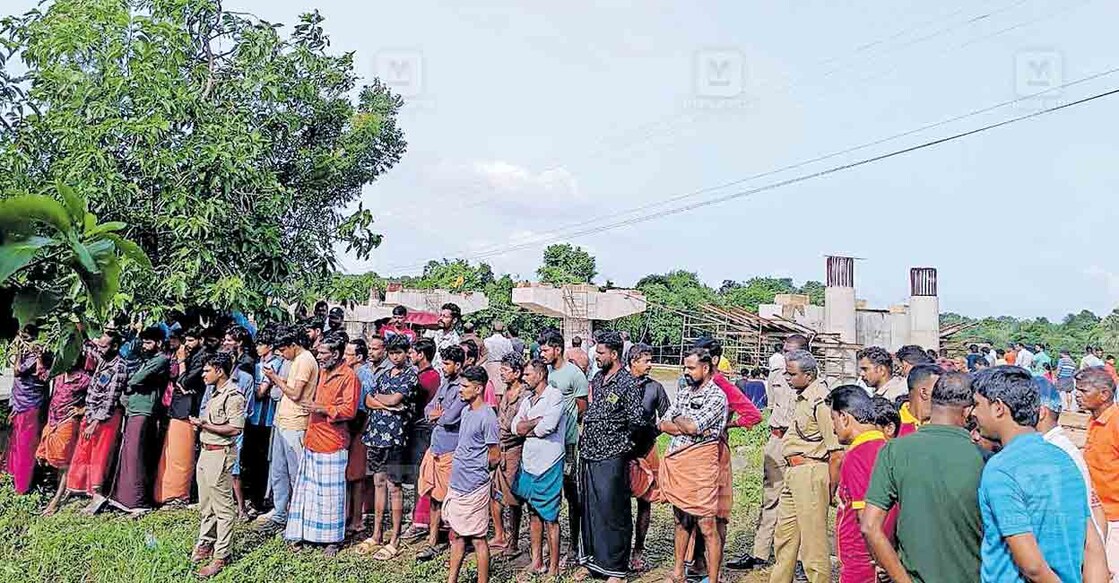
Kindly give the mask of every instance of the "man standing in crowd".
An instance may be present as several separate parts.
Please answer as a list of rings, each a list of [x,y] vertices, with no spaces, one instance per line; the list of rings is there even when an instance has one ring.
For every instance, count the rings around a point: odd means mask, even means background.
[[[1081,450],[1075,446],[1064,429],[1058,422],[1062,410],[1061,395],[1051,382],[1041,377],[1034,377],[1033,381],[1040,394],[1040,409],[1036,429],[1046,441],[1056,446],[1066,453],[1076,465],[1087,490],[1088,502],[1093,521],[1102,540],[1106,532],[1107,521],[1102,504],[1095,492],[1092,482],[1090,472]]]
[[[716,368],[711,354],[704,348],[693,348],[684,357],[686,384],[659,423],[659,430],[671,436],[664,462],[659,471],[664,497],[673,505],[675,525],[673,581],[684,580],[685,560],[692,542],[700,530],[704,542],[708,581],[719,581],[723,550],[722,537],[718,525],[720,482],[719,443],[725,430],[728,416],[726,394],[712,382]]]
[[[632,347],[627,357],[629,370],[641,395],[642,412],[645,419],[643,429],[635,438],[633,458],[629,463],[629,478],[631,490],[637,506],[633,549],[629,567],[630,571],[640,573],[648,570],[649,566],[645,559],[645,541],[651,522],[652,504],[664,500],[658,481],[660,461],[656,446],[658,419],[663,418],[671,403],[663,385],[649,376],[652,365],[652,346],[639,342]]]
[[[354,370],[360,385],[357,413],[350,423],[349,431],[350,435],[346,473],[347,491],[347,537],[365,531],[364,514],[366,509],[365,492],[368,471],[368,448],[363,440],[369,417],[369,410],[366,404],[367,397],[374,392],[376,376],[372,369],[366,366],[369,352],[365,338],[354,338],[347,342],[344,355],[344,364]],[[371,485],[372,489],[375,507],[375,486]]]
[[[84,359],[78,359],[67,372],[56,376],[51,380],[52,388],[48,410],[47,419],[35,456],[42,463],[56,469],[59,473],[59,486],[43,514],[50,515],[55,513],[66,494],[67,473],[77,438],[86,396],[91,380],[85,368]]]
[[[1080,369],[1105,366],[1103,362],[1096,354],[1096,350],[1093,346],[1089,345],[1085,347],[1085,353],[1080,362]]]
[[[459,397],[466,405],[461,415],[458,440],[453,456],[451,475],[442,513],[452,533],[452,545],[449,569],[448,583],[457,583],[468,543],[473,546],[477,559],[477,583],[489,583],[490,552],[486,538],[489,526],[489,504],[491,497],[491,473],[497,465],[500,457],[498,427],[496,415],[492,407],[487,406],[483,398],[483,392],[489,380],[483,367],[473,366],[463,370]]]
[[[381,327],[379,335],[387,341],[391,337],[397,335],[402,335],[409,339],[409,343],[414,343],[417,337],[415,332],[406,323],[408,311],[406,307],[402,305],[398,305],[393,308],[390,321]]]
[[[1023,342],[1020,341],[1015,344],[1017,355],[1015,361],[1015,365],[1028,371],[1032,370],[1034,363],[1034,355]]]
[[[907,393],[906,379],[893,375],[893,359],[888,351],[878,346],[872,346],[858,351],[857,356],[860,377],[874,396],[882,396],[892,401]]]
[[[596,360],[600,368],[591,385],[590,392],[592,398],[583,420],[583,429],[579,444],[579,492],[581,499],[581,534],[579,563],[585,570],[580,573],[582,578],[591,573],[608,578],[608,583],[621,583],[627,575],[632,531],[632,521],[628,475],[628,461],[632,451],[634,436],[639,434],[645,421],[642,414],[640,397],[631,374],[623,367],[622,356],[624,343],[619,333],[605,332],[596,346]]]
[[[288,328],[282,332],[276,342],[282,356],[290,365],[286,379],[270,369],[264,369],[265,376],[282,394],[274,419],[274,431],[271,450],[270,480],[275,510],[269,521],[261,526],[262,531],[269,534],[281,532],[287,524],[290,500],[299,474],[299,467],[304,455],[304,444],[308,421],[308,411],[305,406],[313,402],[320,375],[319,365],[315,356],[301,344],[302,334],[297,328]]]
[[[303,454],[291,500],[284,538],[297,545],[303,542],[326,545],[324,552],[328,556],[336,555],[345,536],[346,511],[346,488],[345,471],[347,464],[349,439],[348,422],[356,413],[360,384],[353,370],[343,364],[345,338],[336,335],[323,339],[315,353],[322,372],[313,400],[303,403],[309,414],[305,436]]]
[[[193,416],[192,407],[195,397],[194,393],[183,385],[183,379],[190,379],[193,387],[205,385],[202,379],[202,361],[191,357],[201,352],[201,331],[193,328],[185,334],[181,350],[170,355],[176,360],[172,365],[171,396],[167,414],[169,418],[155,479],[153,493],[154,501],[161,505],[185,505],[190,502],[191,486],[195,472],[196,431],[189,419]]]
[[[437,369],[441,367],[441,357],[444,349],[451,346],[459,346],[461,339],[456,329],[461,318],[461,309],[455,303],[445,303],[441,308],[436,329],[427,331],[424,336],[433,340],[436,345],[436,355],[432,365]]]
[[[246,427],[251,428],[255,435],[251,441],[250,451],[263,459],[271,461],[271,443],[274,433],[273,427],[278,404],[283,394],[266,376],[265,371],[269,370],[285,378],[290,364],[277,353],[277,340],[282,331],[280,325],[270,324],[261,329],[256,338],[256,353],[258,357],[254,374],[255,390],[253,406],[246,418]],[[271,463],[267,468],[258,468],[257,473],[252,478],[250,493],[251,502],[256,508],[265,509],[270,490]],[[275,508],[262,516],[267,520],[275,515]]]
[[[952,371],[940,376],[932,392],[930,420],[915,433],[904,438],[889,441],[879,452],[866,496],[866,507],[860,518],[861,530],[878,565],[895,581],[978,581],[980,574],[980,541],[982,530],[977,497],[983,458],[964,426],[973,403],[973,392],[969,375]],[[896,506],[898,510],[896,549],[886,530],[887,513]]]
[[[1051,367],[1053,363],[1052,358],[1047,354],[1045,345],[1041,343],[1038,343],[1034,346],[1035,352],[1033,359],[1033,374],[1036,376],[1041,376],[1045,373],[1047,366]]]
[[[968,372],[975,372],[976,368],[976,364],[979,360],[983,360],[984,358],[980,352],[977,344],[970,344],[968,347],[968,353],[966,356],[966,363]]]
[[[446,498],[452,471],[452,458],[458,444],[461,416],[466,404],[459,395],[462,382],[460,376],[465,360],[465,353],[461,346],[455,345],[443,349],[441,356],[443,369],[443,382],[424,410],[425,417],[433,424],[430,447],[425,454],[421,464],[417,495],[428,497],[430,501],[430,513],[427,546],[416,555],[416,561],[426,562],[435,559],[447,548],[439,543],[442,506]]]
[[[524,361],[520,354],[511,351],[502,358],[499,371],[506,388],[497,409],[500,457],[494,474],[493,487],[493,499],[490,504],[491,517],[493,521],[494,535],[490,542],[491,547],[499,549],[502,555],[511,558],[520,555],[519,545],[521,518],[520,503],[513,494],[513,488],[520,468],[524,438],[516,432],[513,420],[520,409],[521,402],[526,399],[527,390],[521,380],[524,372]],[[508,530],[503,517],[508,510],[509,519]]]
[[[818,376],[818,362],[806,351],[795,351],[786,355],[786,380],[795,394],[790,430],[783,437],[783,454],[788,465],[779,501],[774,540],[775,565],[770,578],[770,583],[789,583],[793,581],[796,561],[801,558],[809,583],[831,583],[831,568],[827,532],[828,509],[837,487],[842,450],[834,431],[828,406],[824,401],[828,391]]]
[[[200,521],[199,536],[192,555],[192,562],[199,563],[211,558],[211,562],[197,573],[200,578],[213,577],[226,566],[230,556],[233,525],[238,515],[233,494],[231,469],[236,455],[234,440],[244,427],[246,402],[238,387],[229,379],[235,365],[229,353],[217,353],[207,357],[204,365],[203,381],[214,388],[200,417],[189,418],[191,425],[200,430],[199,439],[201,446],[197,467]]]
[[[877,457],[887,438],[877,426],[877,414],[874,400],[860,386],[845,385],[831,391],[826,399],[838,441],[847,447],[840,469],[837,492],[839,503],[835,523],[835,539],[840,566],[839,583],[867,583],[875,581],[875,564],[860,530],[859,517],[866,506],[866,494]],[[885,524],[886,535],[892,537],[896,511],[891,511]]]
[[[111,474],[117,447],[117,438],[123,415],[118,403],[127,383],[127,373],[126,366],[119,354],[122,339],[115,333],[107,332],[102,338],[87,345],[85,356],[88,368],[94,362],[91,382],[86,396],[85,409],[66,481],[66,489],[71,493],[82,492],[92,497],[93,501],[86,510],[87,514],[99,508],[104,502],[103,490],[106,477]]]
[[[154,416],[157,412],[157,403],[166,389],[170,373],[169,359],[158,350],[164,339],[162,330],[157,327],[150,327],[141,332],[141,362],[139,367],[129,378],[125,391],[125,406],[126,418],[119,464],[111,504],[129,513],[150,508],[150,487],[154,469],[157,465],[158,448],[154,447],[157,433]]]
[[[768,357],[768,367],[770,371],[779,370],[784,371],[785,363],[784,354],[785,352],[783,343],[774,345],[774,353]]]
[[[744,570],[760,566],[767,562],[772,552],[778,502],[784,486],[784,473],[787,466],[783,451],[782,439],[791,424],[795,394],[785,378],[785,366],[771,370],[766,385],[766,399],[770,408],[769,425],[769,436],[763,450],[762,498],[758,525],[754,540],[752,552],[727,563],[729,569]],[[808,339],[798,333],[785,338],[781,362],[785,363],[787,354],[796,351],[807,351]]]
[[[898,349],[896,354],[896,358],[899,363],[899,371],[901,379],[906,379],[909,373],[913,367],[922,364],[934,364],[934,359],[929,357],[928,353],[920,347],[915,345],[905,345]]]
[[[498,319],[492,322],[493,333],[483,341],[485,358],[478,362],[486,369],[489,382],[494,388],[494,395],[499,398],[505,392],[505,382],[501,374],[501,363],[504,356],[513,352],[512,344],[505,335],[505,324]]]
[[[553,577],[559,574],[560,530],[558,521],[563,485],[566,425],[569,421],[564,409],[563,396],[558,388],[548,383],[548,366],[542,359],[533,359],[525,369],[524,378],[526,389],[531,391],[523,400],[513,423],[517,434],[525,438],[521,467],[513,492],[524,504],[530,516],[530,568],[534,574],[546,574]],[[546,532],[550,559],[546,570],[543,564],[543,543]]]
[[[344,329],[345,313],[343,308],[339,306],[331,308],[326,319],[326,326],[324,330],[324,337],[330,335],[340,333],[344,333]]]
[[[7,445],[6,470],[12,475],[15,491],[19,494],[27,494],[31,489],[36,467],[36,452],[42,429],[41,423],[42,411],[47,402],[50,356],[37,342],[38,328],[32,324],[27,324],[13,343],[15,365],[10,400],[11,412],[8,420],[11,424],[11,433]]]
[[[1091,520],[1086,488],[1071,459],[1058,448],[1047,443],[1035,429],[1039,417],[1040,399],[1030,371],[1024,367],[1000,367],[984,370],[973,381],[976,403],[974,414],[982,436],[1001,445],[999,454],[991,458],[983,470],[978,494],[983,526],[981,581],[1014,581],[1023,577],[1031,581],[1075,581],[1086,575],[1088,580],[1099,580],[1098,575],[1107,571],[1101,543]]]
[[[1113,575],[1112,582],[1119,582],[1119,418],[1117,414],[1119,410],[1115,403],[1115,380],[1101,367],[1090,367],[1081,370],[1075,375],[1076,397],[1079,408],[1090,413],[1087,441],[1084,448],[1084,457],[1089,469],[1094,489],[1102,504],[1108,524],[1105,533],[1107,563]]]
[[[388,543],[374,555],[375,560],[393,560],[399,553],[403,513],[402,468],[410,401],[418,383],[417,371],[409,364],[407,357],[410,348],[407,338],[398,334],[386,342],[386,351],[392,367],[388,372],[378,377],[371,393],[365,397],[365,405],[369,411],[369,419],[362,439],[367,448],[368,471],[374,474],[374,520],[372,536],[363,543],[361,551],[369,552],[383,541],[382,533],[385,510],[389,508],[391,515],[391,530]]]
[[[510,324],[508,327],[508,335],[513,348],[513,352],[519,356],[524,360],[526,347],[524,341],[518,337],[518,330],[514,325]]]
[[[574,336],[572,340],[572,346],[565,351],[567,361],[574,364],[586,375],[590,365],[589,357],[586,351],[582,346],[584,340],[579,336]]]
[[[569,533],[569,557],[578,556],[581,531],[581,509],[578,474],[578,448],[580,429],[580,423],[587,408],[589,391],[587,379],[582,369],[565,359],[564,340],[561,334],[554,330],[547,330],[540,336],[541,358],[549,366],[548,383],[559,390],[563,397],[566,420],[565,427],[564,494],[568,507]]]
[[[407,404],[409,419],[404,457],[404,466],[401,473],[403,483],[416,488],[416,500],[413,508],[412,523],[402,537],[405,543],[427,537],[430,518],[430,497],[419,495],[418,482],[422,461],[431,443],[432,425],[424,413],[427,406],[435,396],[442,382],[442,377],[431,364],[436,352],[435,343],[431,339],[423,338],[416,341],[410,352],[410,361],[417,371],[417,385],[412,397]]]
[[[931,414],[931,401],[934,388],[937,381],[944,371],[934,364],[920,364],[911,369],[907,378],[907,383],[909,390],[908,400],[899,409],[900,426],[897,436],[904,436],[916,432],[921,425],[927,422]]]
[[[324,334],[324,328],[325,324],[323,319],[316,317],[305,322],[303,326],[305,332],[306,338],[309,343],[307,347],[313,354],[317,354],[317,350],[322,341]]]

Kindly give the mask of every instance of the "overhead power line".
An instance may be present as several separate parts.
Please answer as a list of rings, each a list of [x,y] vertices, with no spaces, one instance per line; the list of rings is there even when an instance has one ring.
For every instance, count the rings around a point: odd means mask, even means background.
[[[983,126],[926,142],[807,174],[749,189],[664,210],[633,218],[579,230],[546,240],[538,240],[491,251],[472,254],[460,258],[468,260],[478,260],[585,235],[601,233],[619,228],[697,209],[823,177],[900,156],[1013,124],[1084,104],[1107,97],[1119,94],[1119,88],[1108,91]],[[423,263],[394,269],[405,270],[423,266]]]

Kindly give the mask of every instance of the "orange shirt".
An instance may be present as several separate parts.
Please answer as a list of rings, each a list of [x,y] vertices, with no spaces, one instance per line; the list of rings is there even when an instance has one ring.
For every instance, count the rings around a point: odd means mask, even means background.
[[[1008,365],[1014,365],[1016,361],[1017,354],[1017,350],[1011,350],[1006,352],[1005,359]]]
[[[360,381],[351,367],[339,364],[333,371],[322,370],[314,400],[316,404],[326,408],[326,413],[311,413],[304,439],[304,447],[316,453],[333,453],[347,448],[350,436],[347,422],[355,416],[360,390]]]
[[[1097,495],[1103,505],[1105,516],[1109,522],[1119,521],[1119,407],[1112,405],[1097,419],[1090,419],[1088,426],[1088,435],[1083,454]]]

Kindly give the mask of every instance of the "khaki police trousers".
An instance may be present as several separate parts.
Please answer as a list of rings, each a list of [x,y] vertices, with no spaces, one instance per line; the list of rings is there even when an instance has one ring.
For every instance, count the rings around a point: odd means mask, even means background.
[[[783,488],[785,471],[788,465],[782,454],[782,440],[771,434],[764,447],[763,454],[763,461],[762,500],[759,520],[754,540],[752,555],[757,558],[767,561],[773,549],[774,532],[777,521],[777,511],[780,494]]]
[[[199,498],[200,520],[199,545],[213,545],[213,558],[227,560],[230,554],[233,526],[237,518],[236,505],[233,492],[231,471],[237,451],[231,446],[221,450],[202,449],[199,456],[196,470]]]
[[[810,583],[831,583],[831,566],[828,540],[829,480],[829,468],[827,463],[809,463],[785,469],[784,486],[779,497],[774,543],[775,562],[769,583],[793,583],[798,553]]]

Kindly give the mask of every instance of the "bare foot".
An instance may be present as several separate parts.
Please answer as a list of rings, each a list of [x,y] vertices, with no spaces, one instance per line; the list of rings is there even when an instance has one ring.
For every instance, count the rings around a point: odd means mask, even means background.
[[[52,500],[44,510],[42,513],[42,516],[52,516],[57,512],[58,508],[58,503]]]
[[[581,567],[576,570],[572,577],[573,581],[580,582],[587,580],[591,575],[590,571],[586,567]]]

